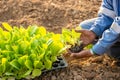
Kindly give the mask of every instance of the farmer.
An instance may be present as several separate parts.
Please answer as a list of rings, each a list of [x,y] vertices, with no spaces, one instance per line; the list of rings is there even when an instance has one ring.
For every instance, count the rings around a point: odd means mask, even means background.
[[[81,34],[81,38],[79,38],[83,41],[83,45],[87,45],[93,43],[97,37],[102,37],[100,38],[99,38],[96,44],[89,50],[84,50],[78,53],[72,53],[71,51],[71,56],[77,58],[89,57],[95,55],[104,55],[102,54],[106,53],[111,56],[117,59],[120,59],[120,41],[119,43],[120,37],[120,16],[119,18],[120,14],[120,0],[103,0],[102,3],[102,4],[98,13],[98,17],[96,18],[84,21],[81,24],[80,22],[80,26],[84,29],[80,30],[76,30],[76,32],[80,32]],[[114,49],[117,50],[119,50],[119,52],[117,51],[116,52],[118,53],[107,53],[107,51],[109,51],[111,47],[115,45],[116,42],[119,46],[118,47]]]

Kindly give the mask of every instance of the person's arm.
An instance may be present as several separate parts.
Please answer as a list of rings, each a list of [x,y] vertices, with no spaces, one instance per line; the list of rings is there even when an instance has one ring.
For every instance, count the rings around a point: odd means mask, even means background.
[[[115,13],[112,5],[113,5],[112,2],[112,0],[103,0],[102,4],[99,11],[97,19],[90,29],[92,31],[98,36],[101,36],[104,31],[110,27],[113,22],[114,19],[116,15]]]
[[[101,39],[93,46],[92,51],[99,55],[101,55],[106,52],[106,50],[110,48],[119,38],[120,40],[120,17],[116,17],[116,18],[113,23],[111,27],[109,29],[105,30],[103,34]]]

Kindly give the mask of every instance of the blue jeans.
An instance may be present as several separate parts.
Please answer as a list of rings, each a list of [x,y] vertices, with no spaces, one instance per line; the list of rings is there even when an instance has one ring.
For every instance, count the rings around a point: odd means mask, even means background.
[[[111,45],[111,48],[107,50],[106,54],[107,54],[112,57],[118,59],[120,59],[120,42],[116,42],[112,47]],[[79,26],[80,26],[84,29],[85,29],[89,30],[94,23],[97,18],[93,18],[93,19],[86,20],[82,22],[81,22]]]
[[[93,18],[93,19],[86,20],[82,22],[81,22],[79,26],[80,26],[84,29],[88,29],[87,30],[91,28],[91,27],[94,23],[96,19],[97,18]]]

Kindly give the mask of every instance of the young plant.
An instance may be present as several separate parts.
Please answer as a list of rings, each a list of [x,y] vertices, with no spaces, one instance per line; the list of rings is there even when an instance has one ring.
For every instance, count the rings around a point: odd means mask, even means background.
[[[80,39],[80,33],[76,33],[74,29],[72,30],[64,29],[62,30],[62,34],[56,34],[52,32],[48,32],[45,28],[41,26],[39,27],[35,25],[29,26],[27,27],[29,28],[25,28],[22,26],[18,27],[16,26],[12,26],[5,22],[2,24],[4,28],[3,30],[0,26],[0,79],[9,79],[7,78],[17,79],[28,78],[26,79],[34,78],[41,75],[42,72],[45,68],[45,70],[49,70],[53,68],[52,67],[53,64],[61,54],[65,53],[66,49],[67,47],[68,49],[68,45],[76,46],[76,44],[81,44]]]
[[[91,44],[87,46],[85,46],[83,45],[81,40],[80,39],[81,33],[74,32],[76,31],[73,29],[71,30],[67,29],[63,29],[62,31],[63,43],[67,45],[70,45],[69,48],[70,51],[76,53],[77,53],[83,50],[84,49],[90,49],[92,46],[92,44]],[[75,29],[79,29],[79,30],[83,28],[79,27],[78,27]]]
[[[60,56],[65,51],[66,47],[62,42],[61,39],[61,34],[55,34],[51,32],[47,32],[45,28],[41,26],[42,27],[35,26],[37,25],[30,26],[26,29],[23,27],[21,25],[19,29],[17,26],[13,26],[13,27],[8,24],[9,23],[4,22],[2,24],[5,30],[4,31],[1,27],[0,30],[0,78],[3,79],[7,79],[11,77],[15,77],[16,79],[27,78],[33,78],[41,75],[43,69],[44,69],[48,70],[52,68],[52,63],[56,61],[57,60],[57,56]]]

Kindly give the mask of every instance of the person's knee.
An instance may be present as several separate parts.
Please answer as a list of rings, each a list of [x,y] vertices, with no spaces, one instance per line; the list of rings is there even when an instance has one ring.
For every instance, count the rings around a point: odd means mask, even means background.
[[[90,29],[92,24],[87,21],[84,21],[80,23],[79,26],[83,29],[88,29],[86,30]]]
[[[86,26],[84,22],[82,22],[78,25],[83,29],[86,29]]]
[[[90,29],[91,27],[94,23],[96,19],[97,18],[93,18],[93,19],[86,20],[80,23],[79,26],[83,28],[84,29]]]

